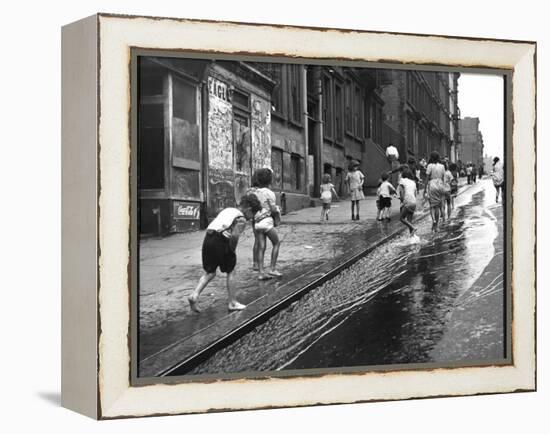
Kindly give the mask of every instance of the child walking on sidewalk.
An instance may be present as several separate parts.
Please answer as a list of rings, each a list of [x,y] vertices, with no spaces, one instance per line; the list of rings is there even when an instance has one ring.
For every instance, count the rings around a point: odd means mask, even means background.
[[[338,196],[335,190],[334,186],[331,182],[331,178],[330,174],[324,174],[322,179],[322,183],[320,187],[322,207],[320,219],[322,223],[329,220],[329,213],[331,208],[331,204],[333,195],[338,200]]]
[[[363,189],[363,185],[365,177],[359,169],[359,164],[357,161],[353,160],[350,164],[348,173],[347,173],[345,181],[348,185],[350,193],[351,205],[351,210],[352,220],[359,220],[359,204],[360,200],[364,199]]]
[[[396,191],[392,184],[389,181],[389,176],[387,172],[382,172],[381,177],[382,182],[378,189],[378,201],[379,205],[378,208],[379,210],[377,220],[379,221],[384,220],[390,220],[391,200],[391,196],[396,194]]]
[[[253,194],[248,194],[242,197],[238,208],[224,208],[208,226],[202,247],[202,261],[204,273],[192,294],[187,298],[191,309],[196,312],[201,312],[197,304],[200,294],[208,284],[216,275],[216,271],[219,266],[221,273],[227,273],[226,284],[228,295],[228,310],[241,310],[247,307],[237,301],[232,284],[236,262],[236,249],[239,238],[245,228],[246,220],[250,220],[261,209],[261,205],[257,197]]]

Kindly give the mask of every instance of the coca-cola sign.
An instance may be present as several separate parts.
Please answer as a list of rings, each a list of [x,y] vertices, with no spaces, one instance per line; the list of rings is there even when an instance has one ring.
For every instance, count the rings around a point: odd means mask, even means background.
[[[179,219],[188,219],[195,220],[199,219],[200,213],[200,203],[182,202],[174,202],[174,218]]]

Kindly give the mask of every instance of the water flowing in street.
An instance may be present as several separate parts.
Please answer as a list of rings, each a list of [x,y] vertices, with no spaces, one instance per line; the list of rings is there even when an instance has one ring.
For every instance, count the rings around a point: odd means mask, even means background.
[[[423,218],[418,224],[420,243],[411,244],[406,233],[383,244],[349,268],[306,295],[234,343],[215,354],[207,361],[194,369],[190,374],[216,374],[238,372],[352,366],[368,366],[407,363],[495,360],[504,357],[504,335],[503,226],[503,204],[494,204],[494,190],[490,181],[482,181],[468,188],[457,199],[452,218],[441,224],[437,231],[432,231],[430,217]]]

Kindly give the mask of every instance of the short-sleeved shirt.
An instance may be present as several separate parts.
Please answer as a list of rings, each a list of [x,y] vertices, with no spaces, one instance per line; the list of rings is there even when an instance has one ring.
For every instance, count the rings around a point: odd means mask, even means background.
[[[445,167],[440,163],[429,163],[426,170],[426,175],[427,175],[429,179],[444,179],[445,169]]]
[[[212,230],[217,232],[223,235],[224,237],[229,238],[231,237],[231,229],[234,224],[239,221],[246,222],[246,220],[243,214],[239,209],[235,208],[225,208],[217,215],[215,219],[211,222],[207,228],[207,230]]]
[[[415,181],[407,178],[402,178],[398,184],[403,187],[403,205],[411,205],[416,204],[416,194],[417,190]]]
[[[276,197],[273,191],[268,188],[265,187],[261,188],[257,188],[255,192],[254,192],[260,202],[263,208],[255,214],[254,219],[256,222],[271,216],[271,211],[273,206],[276,206]]]
[[[396,191],[395,190],[392,184],[388,181],[383,181],[379,188],[379,196],[386,197],[391,197],[392,192]]]
[[[349,184],[350,190],[354,190],[360,188],[362,185],[365,177],[361,171],[359,170],[354,170],[356,171],[351,171],[347,173],[346,178],[346,180]]]

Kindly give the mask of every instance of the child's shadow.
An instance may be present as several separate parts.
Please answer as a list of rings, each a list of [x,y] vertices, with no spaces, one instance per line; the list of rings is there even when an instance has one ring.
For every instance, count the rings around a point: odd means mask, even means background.
[[[57,391],[55,392],[38,392],[37,395],[42,399],[50,404],[58,407],[61,406],[61,393]]]

